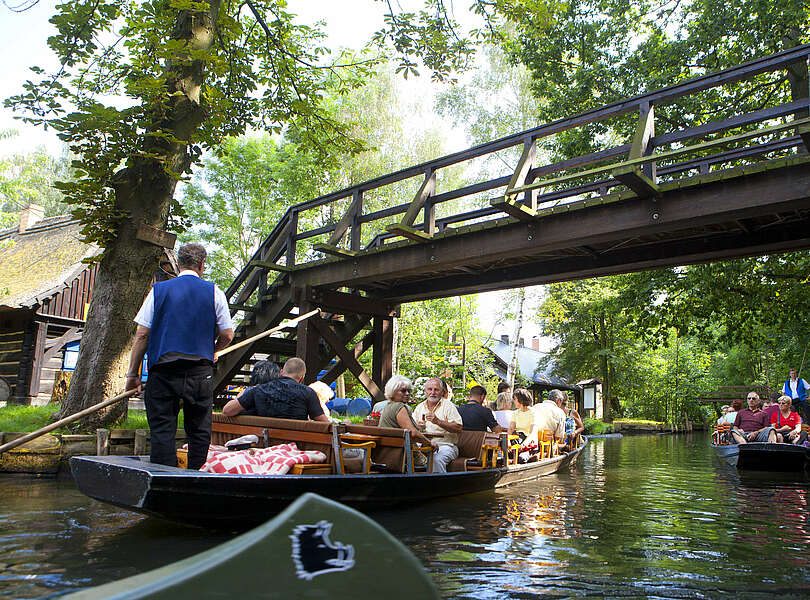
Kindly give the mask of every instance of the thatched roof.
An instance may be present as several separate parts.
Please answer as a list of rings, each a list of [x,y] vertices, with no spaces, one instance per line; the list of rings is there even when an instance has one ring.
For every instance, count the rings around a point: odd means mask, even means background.
[[[101,251],[98,247],[82,241],[79,222],[69,216],[58,216],[44,219],[20,234],[17,226],[0,231],[0,306],[15,308],[32,308],[51,295],[59,291],[66,283],[71,281],[84,269],[88,267],[82,260],[96,255]]]

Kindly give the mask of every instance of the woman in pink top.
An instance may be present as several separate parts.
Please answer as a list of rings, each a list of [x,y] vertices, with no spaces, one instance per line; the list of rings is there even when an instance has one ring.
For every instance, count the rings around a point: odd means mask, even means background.
[[[777,401],[779,409],[771,417],[771,423],[777,433],[779,442],[798,444],[804,442],[807,436],[801,429],[802,421],[798,414],[791,410],[792,402],[790,397],[783,395]]]

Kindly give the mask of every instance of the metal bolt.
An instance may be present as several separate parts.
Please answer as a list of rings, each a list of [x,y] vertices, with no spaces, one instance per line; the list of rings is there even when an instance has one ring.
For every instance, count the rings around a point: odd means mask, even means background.
[[[356,276],[358,275],[358,270],[356,269],[354,270],[353,271],[353,275]]]
[[[433,254],[430,258],[431,261],[435,261],[436,259],[436,258]]]
[[[658,220],[660,218],[660,214],[658,212],[654,212],[652,215],[652,219],[654,220]]]
[[[527,241],[531,241],[533,240],[533,236],[531,235],[529,235],[527,239],[529,240]]]

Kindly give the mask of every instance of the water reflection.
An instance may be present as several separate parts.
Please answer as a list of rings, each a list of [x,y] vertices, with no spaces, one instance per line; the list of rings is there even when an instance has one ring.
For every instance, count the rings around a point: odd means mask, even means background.
[[[810,594],[807,481],[743,476],[712,457],[704,435],[593,440],[573,471],[515,487],[452,499],[406,510],[375,513],[374,517],[413,550],[431,572],[446,597],[483,599],[600,597],[613,598],[807,598]],[[36,598],[118,578],[202,551],[228,537],[145,519],[84,499],[68,483],[3,480],[0,489],[0,597]]]

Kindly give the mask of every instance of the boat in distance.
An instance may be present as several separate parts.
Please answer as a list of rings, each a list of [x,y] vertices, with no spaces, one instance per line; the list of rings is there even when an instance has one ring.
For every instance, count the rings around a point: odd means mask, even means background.
[[[439,593],[423,566],[406,547],[372,519],[356,511],[314,494],[305,494],[274,518],[254,529],[207,551],[151,571],[64,596],[72,600],[214,600],[232,596],[247,598],[321,598],[356,600],[358,596],[439,599]]]
[[[71,459],[71,470],[78,489],[92,498],[130,510],[186,524],[237,528],[241,526],[263,522],[289,505],[304,493],[311,492],[363,511],[407,505],[493,489],[535,479],[561,471],[574,463],[588,441],[584,438],[582,445],[572,451],[531,463],[446,473],[393,473],[248,475],[226,474],[193,471],[151,463],[147,457],[127,456],[95,456],[75,457]]]

